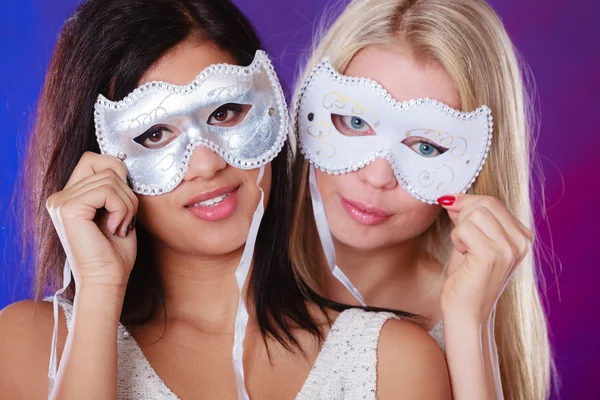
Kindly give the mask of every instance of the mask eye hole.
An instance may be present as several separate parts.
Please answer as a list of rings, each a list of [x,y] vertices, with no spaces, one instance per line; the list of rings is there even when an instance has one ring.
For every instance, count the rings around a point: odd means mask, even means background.
[[[421,156],[429,158],[438,156],[444,153],[450,149],[439,145],[425,138],[418,136],[410,136],[403,140],[402,143]]]
[[[348,116],[336,114],[331,114],[331,118],[332,122],[339,133],[345,136],[372,136],[376,134],[372,127],[364,120],[356,116]]]
[[[220,127],[233,127],[239,125],[245,118],[253,105],[232,103],[227,103],[217,108],[209,117],[207,121],[207,124]]]
[[[158,149],[163,147],[167,145],[175,139],[180,133],[178,129],[172,126],[168,125],[155,125],[142,134],[133,139],[137,143],[149,149]]]

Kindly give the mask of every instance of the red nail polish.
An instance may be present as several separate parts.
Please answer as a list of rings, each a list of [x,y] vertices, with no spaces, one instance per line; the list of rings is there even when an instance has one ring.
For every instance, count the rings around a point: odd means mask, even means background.
[[[455,203],[456,199],[455,196],[450,196],[446,195],[448,196],[443,196],[437,199],[437,201],[440,205],[445,206],[451,206]]]

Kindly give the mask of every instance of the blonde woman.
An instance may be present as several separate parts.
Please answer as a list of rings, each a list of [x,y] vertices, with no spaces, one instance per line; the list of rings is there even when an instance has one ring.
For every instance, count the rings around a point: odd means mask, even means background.
[[[482,0],[354,0],[321,38],[306,66],[295,96],[294,116],[301,154],[296,161],[297,205],[291,240],[293,262],[300,277],[316,290],[337,301],[406,310],[426,317],[432,334],[446,351],[454,399],[543,399],[548,396],[551,362],[546,321],[538,290],[534,260],[529,249],[534,237],[529,188],[530,139],[525,88],[513,46],[495,11]]]

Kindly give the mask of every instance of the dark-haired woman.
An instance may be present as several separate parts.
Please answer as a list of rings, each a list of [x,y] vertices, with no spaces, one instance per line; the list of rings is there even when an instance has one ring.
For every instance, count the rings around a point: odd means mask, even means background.
[[[85,2],[63,28],[45,83],[27,160],[26,175],[29,197],[25,203],[26,230],[31,233],[36,254],[36,291],[38,299],[64,285],[55,298],[63,312],[53,312],[52,303],[27,301],[11,305],[0,313],[0,397],[25,400],[47,397],[50,377],[50,397],[62,399],[243,399],[344,399],[449,398],[449,383],[442,353],[428,334],[409,322],[393,320],[394,314],[350,309],[321,299],[295,278],[287,252],[289,210],[287,116],[281,91],[251,25],[231,3],[221,0],[93,0]]]

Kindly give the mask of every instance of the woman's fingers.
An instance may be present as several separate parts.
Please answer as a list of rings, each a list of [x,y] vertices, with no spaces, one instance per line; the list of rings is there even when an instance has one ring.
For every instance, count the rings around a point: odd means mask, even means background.
[[[112,170],[107,170],[83,180],[74,185],[62,195],[71,198],[76,197],[88,191],[93,190],[98,187],[106,185],[111,186],[115,189],[116,194],[121,197],[129,210],[122,221],[118,221],[119,228],[118,232],[121,236],[125,235],[127,228],[131,223],[137,211],[138,203],[138,199],[135,195],[123,181],[117,177]],[[115,232],[111,223],[109,229],[113,232]],[[117,217],[111,217],[110,222]]]
[[[114,171],[118,175],[120,179],[127,183],[127,179],[128,173],[126,168],[122,161],[112,156],[98,154],[91,152],[85,152],[70,177],[65,187],[66,190],[83,179],[109,169]]]
[[[518,261],[522,260],[529,250],[531,242],[533,239],[533,233],[516,218],[509,211],[498,199],[489,196],[467,195],[457,195],[455,203],[450,206],[443,206],[447,209],[450,216],[457,226],[463,221],[468,219],[475,223],[484,234],[494,241],[498,242],[499,246],[504,249],[503,253],[507,252],[505,242],[508,242],[514,253],[514,258]],[[517,262],[510,265],[511,268],[519,264]]]

